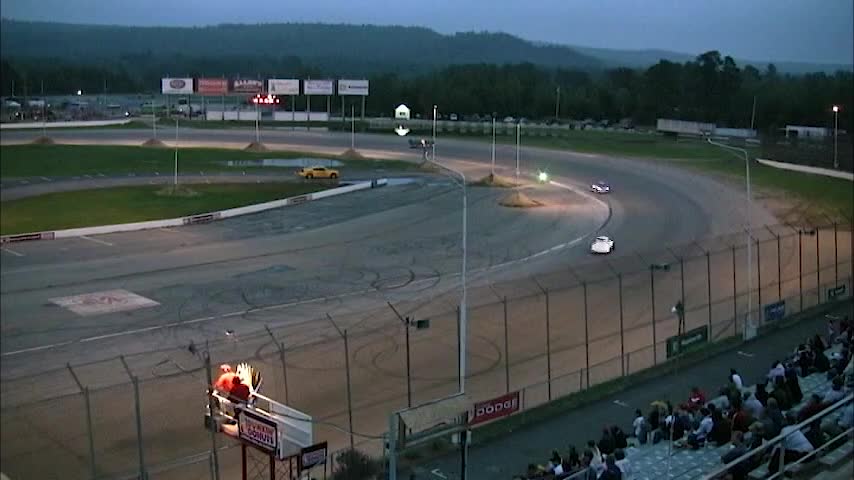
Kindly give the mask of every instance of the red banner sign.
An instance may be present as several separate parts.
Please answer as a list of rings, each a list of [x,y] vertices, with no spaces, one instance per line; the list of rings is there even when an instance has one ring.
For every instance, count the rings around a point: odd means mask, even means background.
[[[205,95],[224,95],[228,93],[228,80],[219,78],[197,78],[197,93]]]
[[[509,415],[519,410],[520,406],[520,393],[517,391],[483,402],[474,404],[474,411],[468,425],[473,425],[489,421]]]

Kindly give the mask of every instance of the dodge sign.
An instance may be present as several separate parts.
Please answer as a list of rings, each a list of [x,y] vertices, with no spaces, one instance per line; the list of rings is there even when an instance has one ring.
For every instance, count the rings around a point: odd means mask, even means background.
[[[163,94],[193,94],[193,78],[162,78],[161,85]]]
[[[483,402],[474,404],[474,411],[468,425],[474,425],[507,416],[519,410],[520,406],[519,398],[521,394],[517,391]]]
[[[290,95],[295,96],[300,94],[299,87],[299,80],[293,79],[268,79],[268,93],[276,95]]]
[[[333,95],[333,80],[304,80],[303,84],[304,88],[304,95]]]

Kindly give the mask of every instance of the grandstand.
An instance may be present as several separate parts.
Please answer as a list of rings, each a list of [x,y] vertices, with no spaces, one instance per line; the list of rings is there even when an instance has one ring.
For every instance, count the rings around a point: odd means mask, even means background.
[[[717,445],[708,440],[698,449],[676,448],[682,439],[640,443],[631,438],[625,452],[630,468],[621,480],[671,480],[745,478],[751,480],[784,478],[813,478],[817,480],[834,480],[838,478],[851,478],[854,470],[854,429],[849,412],[841,433],[825,434],[821,443],[813,446],[815,451],[795,462],[787,462],[780,473],[769,472],[769,454],[790,432],[764,439],[761,446],[752,450],[724,465],[721,457],[734,446],[730,443]],[[851,326],[849,321],[848,331],[838,337],[824,352],[828,358],[834,358],[837,370],[831,369],[829,373],[817,372],[797,378],[803,397],[799,402],[794,402],[788,411],[800,412],[814,393],[823,398],[833,387],[833,378],[843,378],[842,398],[829,404],[824,404],[821,411],[795,425],[792,430],[806,432],[810,425],[817,421],[823,426],[827,421],[836,424],[854,402],[854,380]],[[594,477],[583,468],[556,475],[548,471],[550,466],[533,468],[529,467],[528,475],[514,477],[529,480],[588,480]],[[753,462],[743,476],[727,475],[729,469],[743,461]],[[704,402],[725,409],[729,403],[726,396],[722,395]],[[756,385],[743,388],[742,392],[755,392]],[[788,345],[780,349],[792,351]]]

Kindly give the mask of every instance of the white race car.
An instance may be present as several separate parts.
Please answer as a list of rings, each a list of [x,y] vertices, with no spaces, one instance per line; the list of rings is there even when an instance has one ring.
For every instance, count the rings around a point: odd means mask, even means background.
[[[607,254],[611,253],[614,249],[614,241],[606,236],[600,236],[595,239],[591,245],[591,253],[598,254]]]
[[[611,189],[610,185],[603,181],[600,181],[596,183],[591,185],[590,188],[591,192],[596,193],[602,194],[606,193],[610,193]]]

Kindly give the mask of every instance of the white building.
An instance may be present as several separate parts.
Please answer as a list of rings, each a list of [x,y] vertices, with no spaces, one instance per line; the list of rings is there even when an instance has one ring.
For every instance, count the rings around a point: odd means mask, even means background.
[[[410,109],[406,105],[402,104],[395,108],[395,119],[410,120]]]
[[[795,137],[800,138],[822,138],[834,135],[833,134],[833,130],[828,128],[807,126],[787,125],[785,128],[785,134],[787,138]]]

